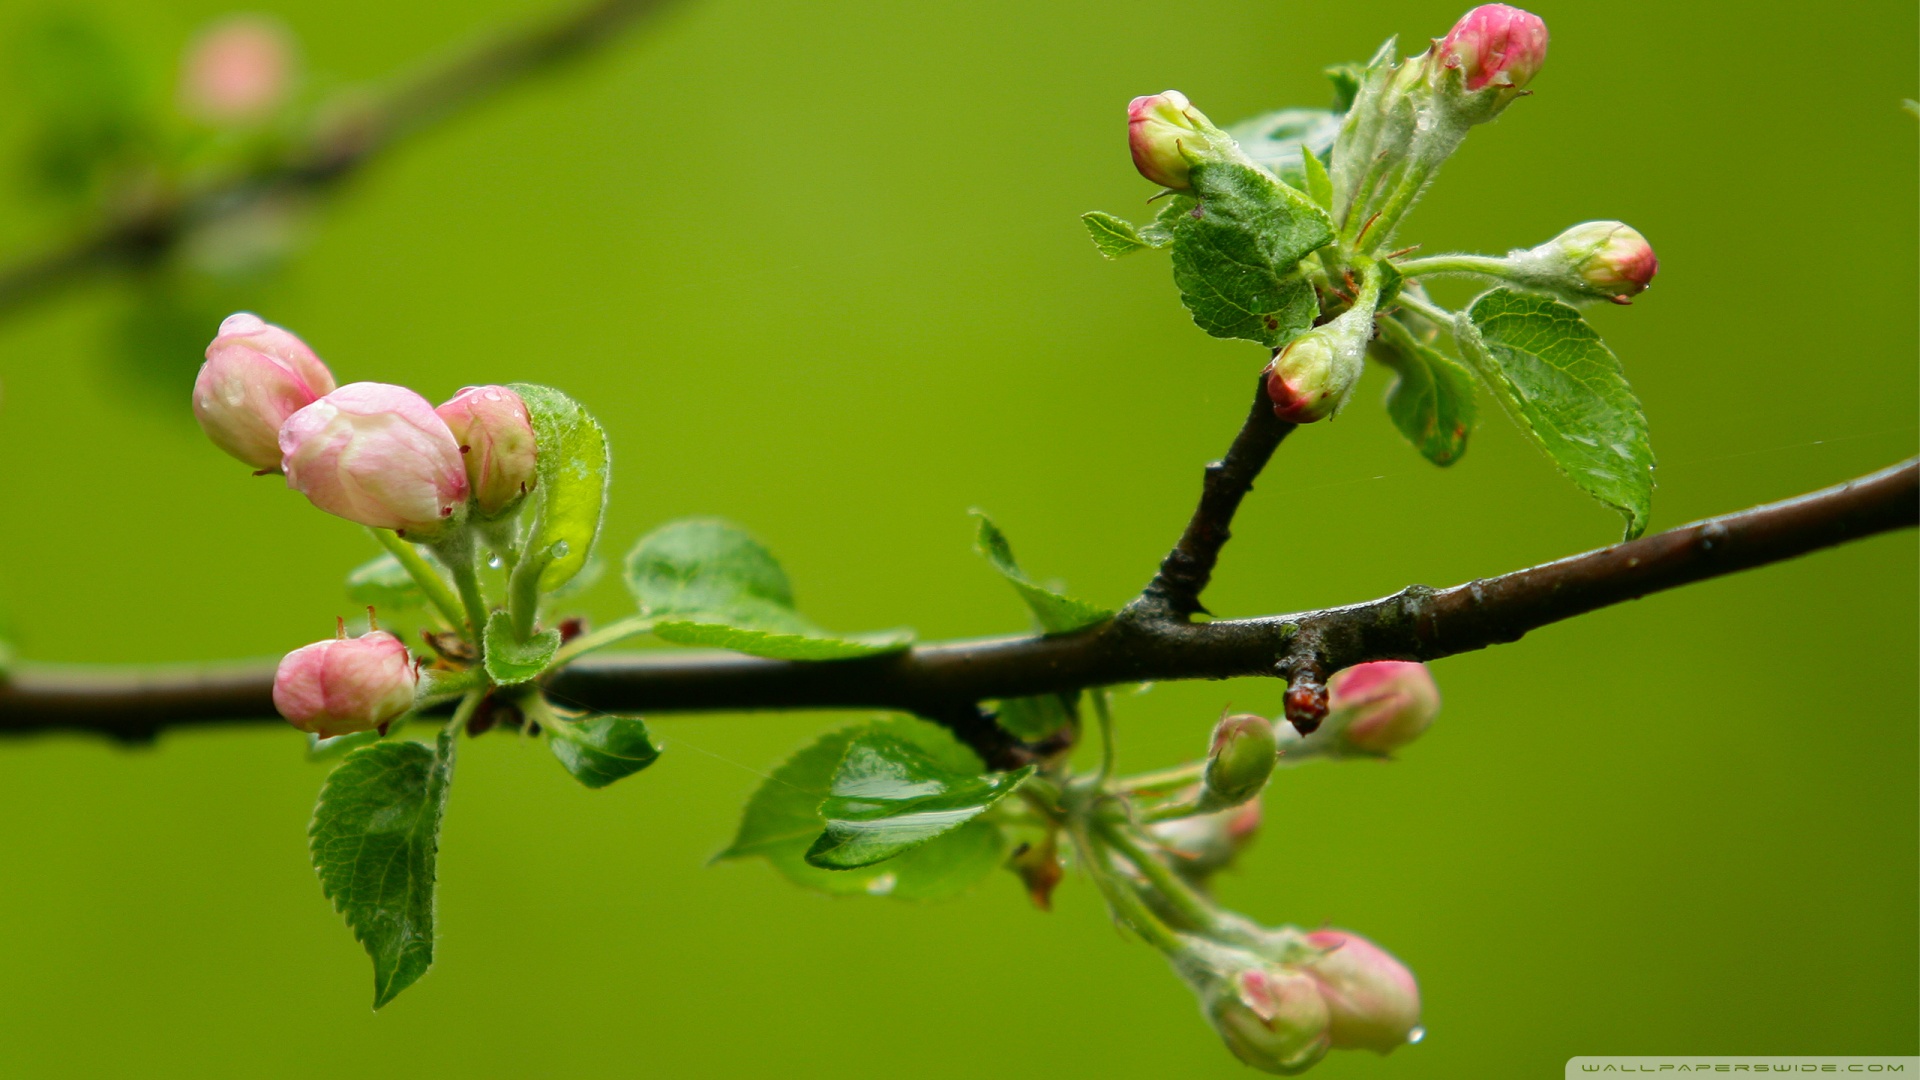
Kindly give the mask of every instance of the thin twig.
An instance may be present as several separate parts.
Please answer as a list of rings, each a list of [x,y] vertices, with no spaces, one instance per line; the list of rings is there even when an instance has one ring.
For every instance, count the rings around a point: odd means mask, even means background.
[[[134,209],[119,208],[55,246],[0,267],[0,314],[103,270],[122,265],[145,265],[165,256],[183,236],[207,222],[239,212],[264,199],[291,192],[314,192],[334,187],[378,153],[401,139],[480,102],[507,87],[597,49],[668,0],[593,0],[558,16],[536,21],[400,80],[390,92],[318,126],[282,154]]]
[[[1712,519],[1535,567],[1438,591],[1418,586],[1367,603],[1280,616],[1193,624],[1125,616],[1076,634],[930,643],[881,657],[825,662],[777,661],[721,652],[660,650],[586,657],[551,677],[548,689],[561,704],[606,712],[645,713],[826,709],[905,711],[943,723],[998,762],[1016,759],[1008,739],[979,711],[976,702],[1128,682],[1285,675],[1308,662],[1327,672],[1376,659],[1432,660],[1518,639],[1528,631],[1596,609],[1920,523],[1920,461],[1910,461],[1834,488]],[[159,669],[89,666],[58,668],[23,665],[0,691],[0,735],[74,729],[139,742],[177,724],[271,721],[272,661],[252,665]]]

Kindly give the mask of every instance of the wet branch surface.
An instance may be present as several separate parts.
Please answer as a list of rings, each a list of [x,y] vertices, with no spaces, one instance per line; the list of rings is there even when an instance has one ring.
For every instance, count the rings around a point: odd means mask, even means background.
[[[381,151],[402,138],[530,78],[595,50],[670,0],[593,0],[559,15],[532,22],[398,81],[394,88],[313,131],[286,152],[240,173],[226,175],[134,209],[120,209],[56,246],[0,268],[0,315],[105,269],[149,264],[162,258],[192,229],[274,196],[294,192],[318,192],[338,185]]]

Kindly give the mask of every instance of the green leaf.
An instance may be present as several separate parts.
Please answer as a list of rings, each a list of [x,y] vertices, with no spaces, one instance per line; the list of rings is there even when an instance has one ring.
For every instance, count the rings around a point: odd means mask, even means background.
[[[347,597],[358,605],[373,606],[382,610],[413,610],[423,608],[428,604],[426,596],[406,569],[390,554],[383,554],[351,570],[346,580]]]
[[[1143,238],[1130,222],[1110,214],[1098,211],[1083,213],[1081,219],[1095,245],[1105,257],[1112,259],[1153,246]]]
[[[626,580],[643,612],[658,619],[653,631],[658,638],[681,644],[724,648],[777,659],[808,660],[843,659],[897,651],[912,643],[912,632],[903,630],[838,637],[820,629],[795,611],[787,576],[768,550],[738,526],[712,518],[670,522],[642,538],[627,558]]]
[[[1303,188],[1314,202],[1324,209],[1331,211],[1333,204],[1333,190],[1331,178],[1325,166],[1317,153],[1304,152],[1301,159]]]
[[[652,743],[644,721],[636,717],[601,715],[577,721],[553,720],[546,723],[551,751],[567,771],[588,788],[601,788],[646,768],[658,758],[660,750]]]
[[[1581,489],[1625,516],[1627,539],[1643,533],[1650,513],[1654,461],[1644,414],[1617,359],[1574,308],[1551,299],[1502,288],[1481,295],[1456,320],[1456,333],[1464,352],[1512,418]]]
[[[997,703],[996,722],[1003,729],[1025,742],[1035,742],[1053,734],[1075,721],[1074,700],[1078,695],[1045,694],[1031,697],[1003,699]]]
[[[866,734],[855,739],[847,749],[819,811],[827,827],[805,854],[808,864],[838,870],[859,869],[897,857],[976,818],[1019,786],[1035,769],[1030,765],[1004,775],[952,772],[909,743],[885,734]]]
[[[860,735],[880,733],[912,744],[947,771],[976,774],[985,767],[979,758],[942,728],[907,717],[829,732],[778,766],[747,804],[734,841],[715,861],[761,856],[796,885],[835,895],[880,895],[909,900],[940,900],[966,891],[1001,865],[1006,843],[1002,829],[991,821],[977,818],[916,849],[880,865],[853,870],[827,870],[806,863],[805,854],[827,825],[819,810],[849,745]]]
[[[549,559],[540,575],[540,589],[550,592],[564,584],[582,569],[589,559],[602,520],[609,474],[609,460],[606,434],[591,415],[564,393],[538,384],[516,383],[509,385],[525,402],[535,433],[538,456],[536,464],[538,511],[524,557]]]
[[[1319,311],[1314,290],[1297,268],[1301,258],[1334,239],[1331,216],[1305,196],[1258,169],[1231,161],[1195,165],[1191,175],[1198,201],[1174,226],[1173,265],[1175,281],[1196,324],[1212,336],[1255,341],[1273,348],[1311,326]]]
[[[509,612],[497,609],[489,616],[484,633],[483,662],[489,677],[498,685],[509,686],[528,682],[543,673],[562,643],[557,630],[549,629],[535,634],[525,641],[517,639]]]
[[[1465,453],[1469,434],[1477,421],[1473,374],[1457,360],[1421,340],[1393,319],[1380,319],[1381,336],[1372,343],[1373,356],[1398,374],[1386,397],[1386,409],[1397,428],[1421,454],[1436,465],[1448,466]]]
[[[1342,113],[1326,110],[1304,109],[1285,109],[1256,116],[1233,125],[1226,130],[1251,159],[1285,182],[1313,194],[1310,185],[1313,167],[1322,165],[1319,159],[1308,165],[1306,157],[1323,159],[1331,150],[1342,121]]]
[[[1112,611],[1059,593],[1034,584],[1016,564],[1009,544],[1002,532],[985,513],[976,509],[970,512],[978,521],[976,548],[1013,586],[1029,607],[1045,633],[1052,634],[1071,632],[1112,618]]]
[[[328,776],[310,830],[311,854],[324,891],[374,961],[374,1006],[377,1010],[424,974],[432,963],[434,942],[434,894],[438,837],[454,763],[453,735],[443,730],[434,749],[412,741],[381,742],[355,750]]]

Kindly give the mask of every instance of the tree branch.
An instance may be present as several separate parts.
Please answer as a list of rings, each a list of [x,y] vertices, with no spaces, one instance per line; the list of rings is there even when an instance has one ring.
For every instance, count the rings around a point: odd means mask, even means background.
[[[949,725],[999,763],[1017,759],[1018,750],[980,720],[976,702],[1122,682],[1288,675],[1302,670],[1329,671],[1377,659],[1432,660],[1518,639],[1530,630],[1617,603],[1920,523],[1920,458],[1836,487],[1690,525],[1542,565],[1441,590],[1415,586],[1367,603],[1279,616],[1192,624],[1129,612],[1079,633],[1049,637],[1023,636],[924,644],[894,655],[835,662],[775,661],[722,652],[661,650],[583,658],[551,677],[548,689],[558,702],[596,710],[646,713],[821,709],[882,709],[912,712]],[[77,729],[137,742],[175,724],[270,720],[272,662],[247,665],[165,669],[23,667],[0,691],[0,735]]]
[[[576,9],[525,26],[404,79],[385,96],[309,133],[308,137],[272,159],[135,208],[110,209],[105,219],[54,247],[0,268],[0,314],[95,273],[114,266],[148,264],[166,255],[180,239],[195,228],[278,194],[324,190],[338,184],[380,151],[403,138],[510,86],[596,49],[668,0],[591,0]]]

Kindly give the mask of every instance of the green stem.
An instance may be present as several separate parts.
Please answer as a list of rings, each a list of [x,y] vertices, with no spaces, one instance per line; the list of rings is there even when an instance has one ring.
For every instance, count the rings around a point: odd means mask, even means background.
[[[1094,784],[1096,790],[1102,789],[1113,772],[1115,757],[1113,725],[1106,689],[1102,687],[1094,687],[1090,693],[1101,739],[1101,757]]]
[[[1148,823],[1179,819],[1217,811],[1219,807],[1205,807],[1196,799],[1187,799],[1162,804],[1139,811],[1137,815],[1140,820]]]
[[[1116,791],[1149,796],[1167,794],[1198,782],[1203,776],[1205,762],[1192,762],[1177,767],[1123,778],[1115,782]]]
[[[1357,233],[1354,243],[1357,250],[1368,253],[1379,249],[1390,239],[1399,222],[1423,189],[1433,171],[1411,164],[1381,210],[1374,218],[1370,226],[1362,226],[1373,240],[1364,242]]]
[[[463,730],[485,696],[485,687],[479,687],[468,691],[457,706],[453,715],[445,728],[457,735]]]
[[[1453,314],[1414,295],[1408,290],[1404,290],[1393,299],[1394,304],[1404,307],[1437,326],[1451,331],[1454,325]]]
[[[1498,257],[1462,254],[1443,254],[1423,258],[1406,260],[1395,264],[1404,277],[1411,278],[1440,274],[1470,274],[1502,279],[1510,276],[1510,268],[1506,260]]]
[[[1198,931],[1212,932],[1219,920],[1214,906],[1170,869],[1165,862],[1139,842],[1128,826],[1112,821],[1103,821],[1099,824],[1100,836],[1114,846],[1162,895],[1179,915]]]
[[[539,607],[539,581],[544,570],[551,560],[547,554],[527,551],[509,576],[507,608],[512,625],[518,637],[524,640],[532,634]]]
[[[388,529],[370,528],[367,530],[379,544],[394,557],[421,589],[435,609],[446,619],[448,625],[457,629],[463,622],[460,603],[443,578],[414,546]]]
[[[561,647],[555,654],[550,664],[550,668],[557,668],[587,653],[616,644],[624,640],[650,632],[656,620],[648,616],[634,615],[613,622],[595,631],[583,635]]]
[[[1084,820],[1077,820],[1069,824],[1068,832],[1074,843],[1079,860],[1116,917],[1151,945],[1169,955],[1178,955],[1187,951],[1187,947],[1173,930],[1153,912],[1128,883],[1119,880],[1107,860],[1106,851],[1087,833]]]
[[[477,646],[481,646],[489,612],[480,588],[476,559],[477,554],[470,531],[458,528],[452,535],[433,546],[436,554],[448,565],[472,629],[471,642]]]

